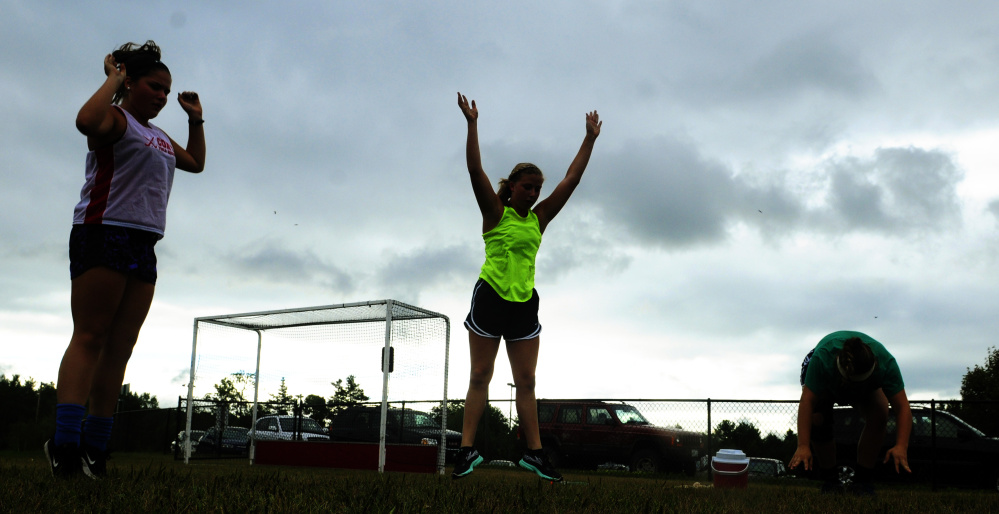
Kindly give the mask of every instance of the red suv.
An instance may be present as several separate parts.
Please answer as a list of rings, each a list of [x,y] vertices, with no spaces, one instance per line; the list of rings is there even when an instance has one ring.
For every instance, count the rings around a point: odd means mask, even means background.
[[[553,466],[571,465],[593,467],[607,462],[627,464],[631,471],[657,472],[683,472],[691,475],[702,468],[706,460],[705,438],[703,434],[652,425],[635,407],[627,404],[588,400],[538,400],[540,437]]]

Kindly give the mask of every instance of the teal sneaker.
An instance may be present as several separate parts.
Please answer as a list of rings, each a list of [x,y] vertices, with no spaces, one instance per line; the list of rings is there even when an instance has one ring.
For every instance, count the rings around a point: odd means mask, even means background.
[[[559,482],[563,480],[562,475],[552,466],[547,457],[542,450],[528,450],[519,462],[520,466],[533,472],[543,479],[555,482]]]
[[[481,464],[484,460],[474,447],[462,447],[456,456],[454,469],[452,473],[452,478],[457,479],[466,476],[472,472],[475,466]]]

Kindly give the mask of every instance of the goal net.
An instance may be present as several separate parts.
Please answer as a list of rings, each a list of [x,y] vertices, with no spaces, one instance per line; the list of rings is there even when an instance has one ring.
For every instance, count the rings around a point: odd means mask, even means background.
[[[249,458],[253,462],[256,419],[267,412],[267,402],[293,402],[309,408],[326,399],[328,409],[336,410],[333,400],[339,391],[341,399],[347,382],[357,386],[347,392],[349,402],[368,400],[382,403],[378,470],[384,471],[387,409],[401,403],[405,408],[440,413],[441,436],[438,440],[438,471],[442,473],[446,449],[445,436],[450,321],[445,315],[393,300],[380,300],[345,304],[195,318],[187,401],[186,433],[191,434],[197,399],[245,400],[237,424],[250,429]],[[191,458],[192,444],[184,447],[184,462]],[[234,419],[226,412],[226,425]],[[317,419],[325,425],[329,419]]]

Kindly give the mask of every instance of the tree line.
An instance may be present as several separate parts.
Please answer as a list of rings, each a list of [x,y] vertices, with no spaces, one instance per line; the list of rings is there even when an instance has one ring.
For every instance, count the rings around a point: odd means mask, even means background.
[[[0,373],[0,442],[0,449],[21,451],[40,449],[46,440],[53,436],[55,424],[56,388],[54,383],[39,383],[30,378],[25,380],[16,374],[9,377]],[[158,399],[148,393],[139,393],[126,392],[119,397],[118,412],[158,408]]]
[[[15,375],[0,375],[0,449],[17,450],[31,450],[39,448],[53,434],[55,423],[56,388],[54,383],[41,383]],[[999,349],[990,346],[984,363],[968,368],[962,379],[960,392],[963,403],[944,403],[944,408],[990,436],[999,436],[999,406],[992,402],[999,400]],[[370,400],[353,375],[331,382],[335,392],[329,397],[314,395],[290,395],[283,378],[277,392],[269,396],[267,407],[269,414],[290,414],[297,403],[304,414],[327,426],[337,411]],[[745,421],[737,423],[724,420],[713,429],[713,448],[732,447],[743,449],[749,454],[782,458],[793,450],[796,437],[790,430],[782,436],[774,434],[763,435],[752,423]],[[203,399],[229,404],[229,424],[249,427],[252,403],[246,399],[246,391],[253,385],[254,374],[245,372],[237,372],[221,379]],[[481,422],[476,444],[483,452],[492,455],[510,455],[517,444],[515,421],[506,418],[500,409],[490,405]],[[148,393],[129,392],[121,394],[116,417],[126,412],[145,411],[159,408],[158,398]],[[448,402],[447,429],[460,431],[463,414],[463,402]],[[440,407],[433,407],[430,414],[440,420]],[[200,416],[212,416],[203,411]]]

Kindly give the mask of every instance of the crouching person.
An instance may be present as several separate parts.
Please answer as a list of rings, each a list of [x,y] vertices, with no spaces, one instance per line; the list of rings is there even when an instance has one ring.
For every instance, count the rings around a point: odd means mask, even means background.
[[[901,374],[894,358],[881,343],[863,333],[851,331],[839,331],[825,336],[803,361],[800,379],[802,390],[798,414],[798,446],[788,466],[793,469],[800,465],[807,471],[816,469],[823,482],[822,492],[838,492],[842,490],[836,468],[836,446],[834,438],[833,403],[854,406],[866,421],[858,443],[855,473],[848,491],[860,495],[874,495],[873,473],[885,435],[890,405],[897,417],[897,438],[894,446],[888,450],[882,462],[892,461],[896,472],[911,472],[907,459],[907,448],[912,426],[912,417]]]

